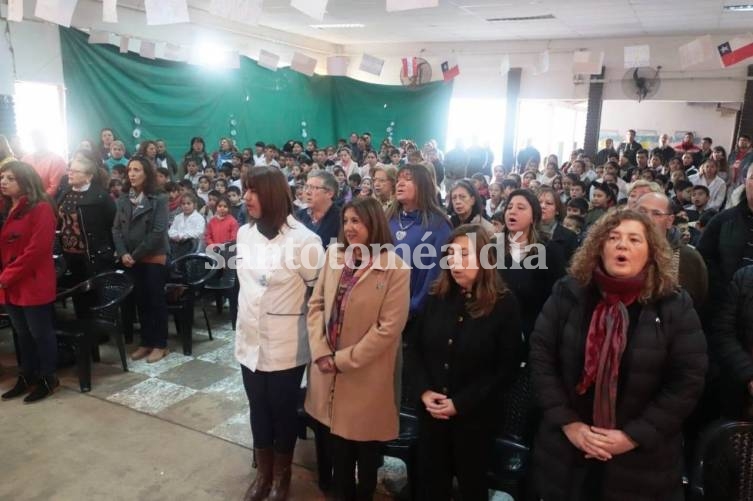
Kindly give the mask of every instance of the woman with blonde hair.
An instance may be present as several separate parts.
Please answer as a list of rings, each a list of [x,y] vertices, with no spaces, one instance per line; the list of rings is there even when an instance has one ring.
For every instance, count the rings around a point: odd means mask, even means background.
[[[679,288],[671,270],[671,252],[668,243],[646,216],[631,210],[611,211],[591,227],[587,238],[573,258],[568,276],[557,283],[538,320],[531,338],[530,366],[534,390],[543,414],[534,446],[534,476],[538,500],[683,500],[682,473],[683,469],[682,426],[701,394],[707,363],[705,338],[690,296]]]

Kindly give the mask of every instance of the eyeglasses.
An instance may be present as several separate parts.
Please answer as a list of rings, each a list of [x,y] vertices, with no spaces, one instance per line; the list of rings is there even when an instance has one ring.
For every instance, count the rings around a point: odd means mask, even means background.
[[[328,188],[320,186],[315,186],[308,184],[307,184],[303,186],[304,191],[323,190],[328,190]]]
[[[638,208],[638,212],[642,214],[657,217],[673,215],[673,213],[669,212],[668,213],[662,212],[658,210],[652,210],[650,211],[646,209],[642,208]]]
[[[85,170],[68,168],[70,169],[67,169],[67,172],[72,173],[76,173],[85,174],[86,172]]]

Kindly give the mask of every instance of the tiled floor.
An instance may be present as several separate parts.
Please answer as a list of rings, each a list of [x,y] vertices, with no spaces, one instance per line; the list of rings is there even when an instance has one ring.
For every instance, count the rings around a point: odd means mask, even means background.
[[[219,316],[210,312],[213,340],[209,339],[201,313],[197,311],[193,337],[193,356],[184,356],[171,323],[168,343],[171,353],[159,363],[149,364],[144,361],[128,361],[129,372],[122,372],[117,351],[111,342],[101,346],[101,362],[94,364],[90,396],[128,407],[143,413],[250,448],[252,444],[249,422],[249,411],[240,373],[240,368],[234,357],[234,334],[227,319],[227,312]],[[405,466],[397,459],[385,458],[385,465],[380,471],[380,492],[399,491],[405,484]],[[315,470],[315,454],[313,440],[298,441],[294,463]],[[9,334],[0,331],[0,362],[7,367],[12,359],[13,349]],[[60,371],[62,385],[78,391],[78,381],[72,368]],[[497,495],[493,499],[506,499]],[[127,346],[127,350],[132,350],[134,346]]]

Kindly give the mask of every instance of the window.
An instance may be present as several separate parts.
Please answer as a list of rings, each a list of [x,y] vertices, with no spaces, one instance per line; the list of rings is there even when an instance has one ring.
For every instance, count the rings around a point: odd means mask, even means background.
[[[504,137],[505,113],[505,99],[487,99],[453,98],[450,102],[449,118],[447,130],[446,151],[454,149],[460,140],[465,148],[475,144],[482,146],[489,145],[495,157],[494,165],[501,163],[501,156]]]
[[[32,140],[32,131],[39,131],[47,148],[63,157],[67,158],[66,132],[64,108],[64,95],[62,86],[42,83],[17,81],[15,85],[15,109],[17,133],[21,140],[22,145],[27,152],[33,151],[35,147]]]

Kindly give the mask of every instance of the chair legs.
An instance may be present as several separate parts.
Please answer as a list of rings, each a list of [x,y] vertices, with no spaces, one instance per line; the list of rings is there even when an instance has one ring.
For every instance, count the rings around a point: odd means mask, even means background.
[[[91,391],[91,371],[92,367],[91,350],[91,342],[87,334],[76,339],[75,344],[77,369],[81,393]]]
[[[116,329],[115,339],[124,373],[125,372],[128,372],[128,368],[125,348],[124,335],[119,325]]]
[[[179,325],[179,332],[182,342],[184,355],[188,356],[192,355],[192,339],[193,313],[193,304],[190,308],[186,308],[179,313],[180,318]]]
[[[213,341],[213,338],[211,328],[206,309],[202,306],[202,310],[205,321],[206,326],[208,333],[209,339]]]

